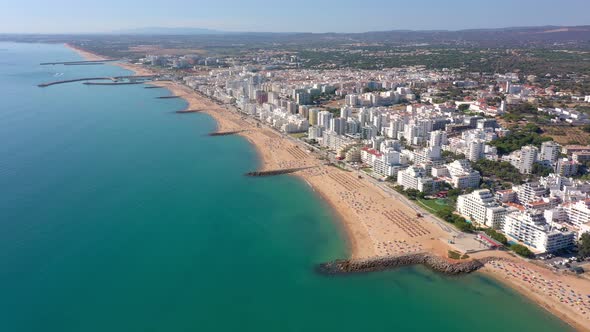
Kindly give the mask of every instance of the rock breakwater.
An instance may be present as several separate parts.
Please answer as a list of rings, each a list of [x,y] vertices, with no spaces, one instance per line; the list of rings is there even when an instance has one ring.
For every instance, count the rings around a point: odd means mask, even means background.
[[[318,271],[323,274],[339,274],[358,273],[380,271],[400,267],[421,264],[435,271],[450,275],[457,275],[470,273],[478,270],[484,266],[484,262],[476,260],[471,260],[459,262],[453,262],[438,256],[427,253],[415,253],[411,254],[388,257],[383,257],[360,260],[355,259],[341,260],[337,260],[327,263],[323,263],[318,266]]]

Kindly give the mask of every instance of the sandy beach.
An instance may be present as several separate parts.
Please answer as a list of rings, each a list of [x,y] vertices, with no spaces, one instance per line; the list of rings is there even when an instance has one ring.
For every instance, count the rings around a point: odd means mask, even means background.
[[[210,114],[217,122],[219,131],[237,131],[252,143],[260,156],[262,170],[270,170],[301,167],[311,167],[293,174],[309,184],[331,207],[348,237],[351,257],[358,259],[426,251],[438,254],[442,257],[447,256],[449,234],[436,224],[416,216],[416,212],[405,203],[386,194],[367,179],[359,179],[356,173],[342,170],[336,167],[327,165],[301,143],[272,129],[258,125],[256,121],[220,105],[179,83],[161,81],[152,83],[166,88],[187,101],[188,109]],[[573,275],[556,273],[505,252],[495,251],[484,251],[471,256],[475,258],[499,257],[481,271],[515,289],[542,307],[581,331],[590,331],[590,281]],[[150,70],[138,65],[115,63],[123,68],[134,71],[138,75],[153,74]],[[88,60],[96,60],[102,58],[82,50],[73,48]]]

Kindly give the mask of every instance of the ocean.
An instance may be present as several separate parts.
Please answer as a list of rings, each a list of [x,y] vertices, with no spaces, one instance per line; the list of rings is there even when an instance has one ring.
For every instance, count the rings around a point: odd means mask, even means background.
[[[508,288],[481,274],[449,278],[417,266],[384,272],[343,276],[324,276],[315,272],[318,263],[347,256],[346,239],[330,209],[305,183],[291,176],[251,178],[242,175],[260,165],[254,148],[240,136],[207,137],[217,126],[207,114],[174,114],[186,105],[181,99],[155,99],[170,93],[163,89],[144,89],[142,85],[114,86],[88,86],[77,83],[38,88],[37,83],[81,77],[124,75],[131,73],[116,66],[39,66],[41,62],[78,60],[80,56],[61,45],[0,43],[0,300],[0,331],[14,332],[151,331],[494,331],[508,329],[522,331],[570,331],[570,327]]]

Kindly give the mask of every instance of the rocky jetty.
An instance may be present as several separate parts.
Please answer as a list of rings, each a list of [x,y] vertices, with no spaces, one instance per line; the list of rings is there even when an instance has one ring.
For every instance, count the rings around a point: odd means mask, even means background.
[[[320,264],[318,268],[319,272],[325,274],[339,274],[358,273],[378,271],[400,267],[421,264],[435,271],[450,275],[467,274],[478,270],[484,266],[484,262],[476,260],[470,260],[462,262],[453,262],[438,256],[427,253],[415,253],[405,255],[386,257],[374,258],[362,260],[338,260],[331,262]]]
[[[272,176],[286,174],[292,173],[303,170],[311,168],[312,167],[303,167],[299,168],[281,169],[277,170],[261,171],[257,171],[249,172],[244,175],[248,176],[259,177],[268,176]]]
[[[210,133],[209,136],[226,136],[238,134],[244,131],[242,130],[237,130],[239,131],[234,131],[218,132]]]
[[[155,97],[158,99],[172,99],[181,98],[181,96],[175,95],[172,95],[168,96],[163,96]]]
[[[202,110],[198,109],[187,109],[185,110],[181,110],[174,112],[178,114],[193,113],[202,112]]]

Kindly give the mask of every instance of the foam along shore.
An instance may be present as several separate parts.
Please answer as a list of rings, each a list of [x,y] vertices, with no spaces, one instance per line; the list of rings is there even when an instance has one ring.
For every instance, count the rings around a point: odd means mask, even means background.
[[[430,256],[446,257],[449,247],[446,240],[449,236],[448,232],[437,224],[416,217],[416,212],[402,201],[389,196],[371,182],[357,177],[351,173],[323,163],[317,156],[300,146],[296,140],[259,124],[253,119],[244,116],[201,95],[184,85],[167,81],[157,81],[149,84],[169,89],[174,95],[180,95],[188,104],[187,109],[197,109],[213,117],[217,123],[217,131],[225,132],[240,131],[239,135],[249,140],[256,149],[261,161],[261,171],[300,168],[304,169],[291,174],[305,180],[332,208],[348,239],[351,259],[355,261],[375,261],[385,257],[426,253]],[[501,251],[488,251],[470,255],[480,261],[489,262],[480,271],[510,286],[580,331],[590,331],[590,281],[578,276],[557,273]],[[134,71],[138,75],[152,75],[152,71],[139,65],[115,63],[123,68]],[[547,289],[547,284],[562,285],[570,295],[565,297],[552,295]],[[74,49],[86,58],[88,52]],[[571,302],[567,298],[573,299],[571,293],[576,295],[575,301]],[[444,258],[453,264],[458,262]],[[542,279],[546,284],[539,284]]]

